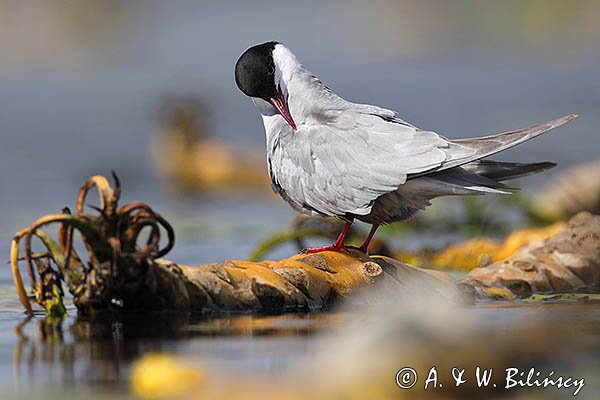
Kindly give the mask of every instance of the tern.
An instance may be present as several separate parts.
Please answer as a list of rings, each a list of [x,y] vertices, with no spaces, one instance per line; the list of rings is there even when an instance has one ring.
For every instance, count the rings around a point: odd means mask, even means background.
[[[347,250],[344,242],[353,220],[359,220],[371,224],[372,228],[359,249],[365,252],[379,225],[405,220],[429,205],[433,198],[449,195],[479,195],[489,193],[509,193],[502,181],[549,169],[557,165],[551,162],[515,163],[493,161],[485,158],[522,143],[574,119],[577,115],[569,115],[524,129],[477,138],[450,140],[432,131],[420,129],[400,118],[395,111],[373,105],[353,103],[337,95],[299,62],[291,51],[281,43],[272,41],[250,47],[239,58],[235,67],[235,80],[239,89],[252,100],[261,115],[266,134],[268,170],[273,190],[300,213],[337,217],[347,222],[334,245],[307,249],[306,253]]]

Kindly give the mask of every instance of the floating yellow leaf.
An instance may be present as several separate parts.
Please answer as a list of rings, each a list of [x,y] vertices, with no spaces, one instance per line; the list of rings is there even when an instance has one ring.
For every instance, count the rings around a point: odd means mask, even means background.
[[[199,385],[203,379],[203,375],[201,371],[184,365],[179,362],[172,356],[164,354],[156,353],[147,355],[135,362],[132,368],[131,379],[131,390],[135,395],[145,399],[154,399],[178,396]]]

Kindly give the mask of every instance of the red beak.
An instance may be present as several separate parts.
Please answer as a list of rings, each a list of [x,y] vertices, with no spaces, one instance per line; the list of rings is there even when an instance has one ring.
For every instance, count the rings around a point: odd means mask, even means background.
[[[270,98],[270,102],[277,110],[280,114],[291,127],[295,130],[297,130],[296,125],[292,118],[286,101],[283,95],[280,87],[279,86],[277,98]]]

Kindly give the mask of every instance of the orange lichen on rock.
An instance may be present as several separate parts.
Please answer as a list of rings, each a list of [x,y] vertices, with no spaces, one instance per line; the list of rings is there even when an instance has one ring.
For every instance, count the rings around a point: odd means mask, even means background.
[[[320,308],[334,299],[347,296],[355,289],[374,282],[376,277],[383,273],[381,267],[364,254],[353,251],[348,253],[326,252],[310,255],[301,254],[277,261],[250,262],[239,260],[227,260],[223,262],[197,266],[173,266],[180,269],[183,276],[188,282],[188,293],[195,293],[193,297],[201,297],[205,299],[203,306],[209,308],[227,310],[296,309]],[[197,308],[200,304],[191,306]]]
[[[440,269],[452,269],[469,271],[479,267],[483,267],[497,261],[503,260],[511,256],[522,247],[534,242],[542,241],[566,228],[566,223],[560,222],[541,228],[529,228],[516,231],[510,234],[502,243],[486,238],[474,238],[458,244],[449,246],[439,252],[422,252],[415,254],[405,253],[400,256],[402,261],[409,263],[416,263],[423,266],[428,266]]]

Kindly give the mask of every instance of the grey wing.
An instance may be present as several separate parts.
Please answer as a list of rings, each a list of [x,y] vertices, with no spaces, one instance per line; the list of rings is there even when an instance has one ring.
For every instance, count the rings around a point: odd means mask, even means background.
[[[472,162],[492,155],[527,141],[575,119],[578,115],[570,114],[565,116],[543,123],[526,128],[487,136],[466,139],[448,140],[444,149],[447,156],[446,160],[439,166],[430,170],[421,171],[420,173],[408,176],[410,177],[422,176],[427,174],[445,170]],[[414,128],[421,132],[412,125],[399,118],[396,112],[375,106],[367,105],[358,105],[365,112],[375,115],[393,124],[403,125]],[[469,151],[465,149],[474,150]]]
[[[369,214],[376,199],[385,194],[395,191],[410,178],[426,175],[469,163],[516,145],[572,120],[576,116],[568,116],[543,124],[517,131],[474,139],[448,140],[434,132],[421,130],[397,118],[395,112],[373,106],[363,106],[358,110],[331,111],[326,117],[327,123],[303,126],[293,136],[293,145],[283,147],[279,162],[285,172],[286,193],[297,204],[325,215],[343,216],[347,213],[362,215]]]
[[[327,115],[323,124],[305,125],[294,133],[290,145],[280,146],[273,162],[280,166],[280,175],[286,178],[279,180],[287,196],[297,205],[327,215],[343,216],[347,213],[365,215],[369,213],[374,202],[378,197],[393,191],[406,182],[408,176],[439,168],[448,158],[448,151],[452,148],[454,153],[466,157],[475,153],[472,149],[451,143],[434,132],[422,131],[407,123],[394,122],[375,113],[347,111],[337,111],[335,115]]]

